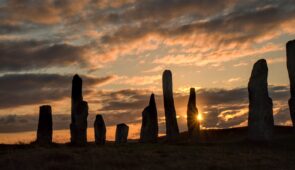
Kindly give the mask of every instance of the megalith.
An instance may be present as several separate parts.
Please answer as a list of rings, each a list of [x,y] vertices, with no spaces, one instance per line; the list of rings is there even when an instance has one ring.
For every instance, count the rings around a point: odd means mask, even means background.
[[[273,117],[273,104],[271,99],[268,94],[268,85],[267,81],[268,73],[268,69],[266,60],[261,59],[254,64],[250,79],[248,84],[249,102],[248,128],[248,136],[250,140],[255,141],[266,141],[271,140],[273,133],[274,120]]]
[[[177,123],[176,113],[174,104],[173,93],[172,74],[170,70],[165,70],[163,73],[162,81],[163,91],[164,106],[166,123],[166,136],[168,141],[171,140],[169,141],[176,139],[179,135],[179,129]]]
[[[52,111],[51,106],[47,105],[42,105],[44,106],[40,106],[39,111],[39,119],[37,133],[37,138],[36,142],[39,144],[48,144],[52,143],[52,135],[53,131],[52,124]]]
[[[87,142],[87,127],[88,107],[88,103],[85,101],[83,101],[82,92],[82,79],[77,75],[76,74],[73,78],[72,84],[71,113],[71,122],[70,126],[71,136],[71,144],[80,145],[85,145]]]
[[[195,88],[190,88],[190,93],[187,108],[187,118],[188,134],[190,138],[190,139],[197,140],[197,139],[199,136],[200,130],[200,126],[199,122],[197,118],[198,118],[198,110],[196,106],[196,95]]]
[[[289,100],[289,108],[292,121],[294,130],[295,128],[295,40],[293,40],[288,42],[287,42],[286,46],[287,60],[287,66],[290,83],[290,87],[291,97]]]
[[[145,143],[153,143],[157,142],[158,134],[158,126],[157,111],[155,99],[154,94],[151,94],[149,104],[143,111],[142,114],[142,123],[140,135],[140,142]]]
[[[118,144],[123,143],[127,143],[129,128],[126,124],[122,123],[123,124],[118,124],[116,128],[115,144],[116,143]]]
[[[106,128],[104,120],[102,116],[102,115],[97,114],[95,119],[94,126],[95,142],[97,145],[101,145],[105,144],[106,140]]]

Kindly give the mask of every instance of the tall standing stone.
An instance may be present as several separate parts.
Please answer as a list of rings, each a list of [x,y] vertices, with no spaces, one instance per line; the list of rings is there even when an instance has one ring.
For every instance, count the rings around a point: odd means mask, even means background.
[[[249,99],[249,105],[248,128],[248,136],[250,140],[255,141],[267,141],[271,139],[273,134],[274,119],[273,118],[273,104],[271,99],[268,94],[268,82],[267,84],[268,70],[266,60],[262,59],[257,61],[254,65],[248,85]]]
[[[293,41],[289,41],[286,45],[287,59],[287,67],[289,76],[290,84],[291,97],[289,100],[289,108],[292,121],[294,130],[295,128],[295,40],[291,40]]]
[[[99,115],[96,115],[96,118],[94,123],[94,127],[95,141],[96,144],[101,145],[105,144],[106,140],[106,128],[104,120],[102,116],[102,115],[97,114]]]
[[[172,140],[176,139],[179,135],[179,129],[177,124],[176,113],[174,103],[173,94],[172,75],[172,74],[170,70],[165,70],[163,73],[162,81],[163,91],[164,105],[165,111],[166,127],[166,131],[167,139],[171,141]]]
[[[191,88],[187,107],[187,119],[188,133],[190,138],[195,140],[199,137],[200,129],[200,125],[198,119],[197,121],[198,114],[198,110],[196,106],[196,95],[195,88]]]
[[[37,133],[37,138],[36,142],[39,144],[48,144],[52,143],[52,113],[51,106],[47,105],[42,105],[44,106],[40,106],[39,111],[39,119]]]
[[[158,126],[157,111],[155,99],[154,94],[152,94],[150,98],[149,105],[143,110],[142,115],[142,124],[140,136],[140,142],[145,143],[153,143],[157,142],[158,134]]]
[[[71,122],[70,126],[71,136],[71,143],[74,144],[79,145],[83,145],[87,143],[87,124],[88,110],[88,106],[87,102],[83,101],[82,92],[82,79],[77,75],[73,76],[72,87],[71,116]]]
[[[127,143],[129,128],[127,125],[122,123],[123,124],[118,124],[116,128],[115,144],[116,143],[118,144],[123,143]]]

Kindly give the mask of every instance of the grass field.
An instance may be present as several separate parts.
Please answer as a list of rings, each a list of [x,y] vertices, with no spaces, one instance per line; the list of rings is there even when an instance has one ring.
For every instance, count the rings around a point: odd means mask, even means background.
[[[294,139],[291,127],[276,127],[274,140],[269,143],[251,143],[246,140],[247,128],[240,128],[224,130],[205,130],[202,135],[203,137],[201,142],[197,144],[193,144],[187,141],[186,133],[183,133],[180,141],[173,144],[166,144],[162,138],[158,144],[140,144],[136,141],[131,141],[127,144],[119,145],[109,142],[104,146],[97,146],[91,143],[84,147],[74,147],[67,144],[55,144],[45,147],[41,147],[33,144],[27,145],[17,144],[19,145],[0,145],[0,169],[15,169],[19,170],[36,169],[60,170],[69,169],[131,169],[218,169],[265,169],[269,170],[274,169],[278,170],[285,169],[295,170],[295,137]]]

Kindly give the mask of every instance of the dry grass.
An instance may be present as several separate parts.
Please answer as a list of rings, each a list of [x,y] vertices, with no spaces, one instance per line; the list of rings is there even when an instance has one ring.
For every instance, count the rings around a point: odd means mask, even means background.
[[[273,142],[265,144],[256,144],[250,143],[245,140],[245,129],[238,129],[215,131],[210,130],[203,133],[203,143],[191,144],[186,141],[186,134],[183,134],[181,142],[173,144],[166,144],[162,142],[155,144],[139,144],[134,141],[124,145],[116,145],[110,142],[103,146],[96,146],[90,142],[86,147],[74,147],[63,144],[55,144],[51,146],[43,147],[32,145],[0,145],[0,169],[19,169],[23,170],[36,169],[54,170],[75,169],[213,169],[269,169],[267,170],[276,169],[295,169],[295,139],[290,128],[276,128],[276,137]]]

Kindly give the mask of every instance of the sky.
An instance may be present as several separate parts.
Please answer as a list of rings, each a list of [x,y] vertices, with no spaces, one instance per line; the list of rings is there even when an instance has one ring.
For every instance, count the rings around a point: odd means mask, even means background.
[[[13,0],[0,0],[0,140],[20,132],[25,133],[36,130],[40,105],[48,104],[52,105],[54,129],[66,131],[69,127],[70,119],[70,102],[71,81],[74,74],[79,74],[83,79],[83,95],[89,106],[88,128],[92,128],[95,114],[102,114],[108,127],[112,129],[117,123],[126,123],[132,127],[132,138],[137,138],[140,128],[142,111],[148,104],[150,94],[155,93],[158,111],[160,134],[165,134],[165,121],[163,109],[162,86],[162,74],[165,69],[171,69],[173,76],[173,85],[178,124],[182,132],[186,130],[186,109],[190,87],[197,88],[197,106],[204,119],[201,124],[203,128],[227,128],[247,125],[248,103],[247,87],[253,64],[259,59],[263,58],[267,60],[269,71],[268,81],[270,97],[274,100],[274,117],[276,125],[291,125],[287,101],[289,97],[289,81],[286,66],[286,57],[285,46],[286,42],[295,38],[295,0],[130,0]],[[108,131],[109,139],[113,139],[113,130]]]

